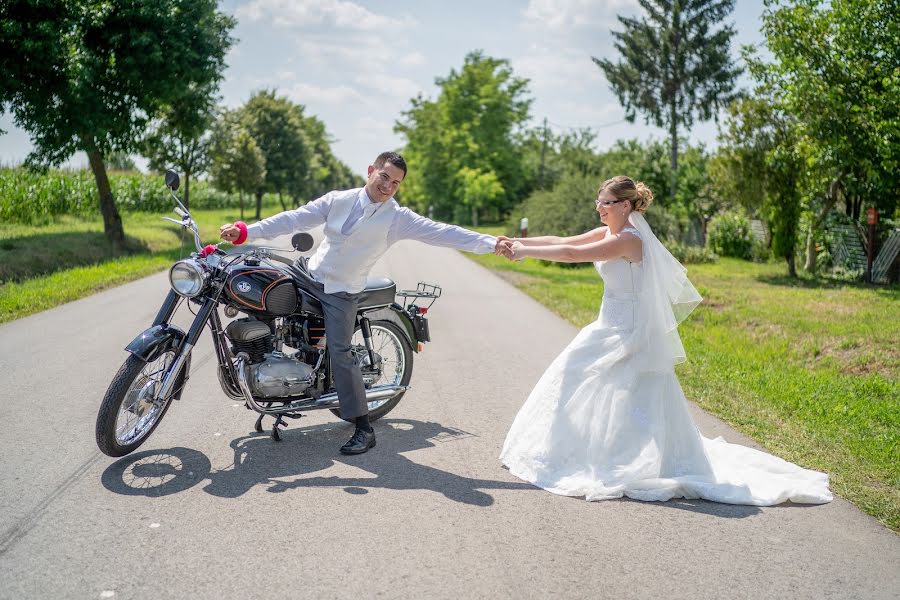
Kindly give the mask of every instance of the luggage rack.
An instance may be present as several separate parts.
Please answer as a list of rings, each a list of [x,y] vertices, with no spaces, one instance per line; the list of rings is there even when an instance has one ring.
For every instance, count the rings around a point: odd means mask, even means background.
[[[440,286],[423,282],[418,282],[416,290],[399,290],[396,295],[403,298],[403,307],[406,311],[408,301],[412,307],[417,299],[430,299],[431,301],[428,306],[424,307],[427,311],[441,295],[442,289]]]
[[[409,316],[415,330],[416,340],[419,342],[417,351],[421,351],[422,347],[421,342],[428,342],[431,340],[428,322],[426,314],[436,300],[441,296],[442,288],[436,285],[430,284],[423,282],[418,282],[416,290],[402,290],[397,292],[397,296],[403,297],[403,309]],[[427,306],[420,306],[415,303],[419,299],[430,300]]]

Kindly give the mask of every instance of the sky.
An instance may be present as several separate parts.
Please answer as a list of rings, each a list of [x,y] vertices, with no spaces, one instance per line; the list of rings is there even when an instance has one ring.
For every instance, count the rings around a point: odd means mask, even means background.
[[[479,49],[489,56],[509,60],[516,75],[530,80],[531,117],[535,127],[545,119],[557,134],[577,128],[592,128],[597,135],[596,150],[606,149],[619,139],[665,139],[666,131],[644,124],[640,113],[634,123],[624,122],[624,113],[603,74],[590,57],[619,59],[609,31],[622,29],[615,16],[640,14],[637,0],[421,0],[415,3],[354,0],[225,0],[220,9],[238,19],[233,35],[238,40],[227,56],[227,68],[221,88],[222,102],[232,108],[243,104],[256,90],[271,89],[303,105],[326,124],[336,156],[361,175],[380,151],[400,149],[405,141],[392,131],[395,123],[418,94],[434,100],[439,92],[434,80],[461,68],[467,53]],[[738,0],[729,21],[738,30],[732,42],[735,58],[743,44],[761,45],[762,0]],[[0,161],[0,165],[19,164],[32,148],[27,133],[15,127],[8,113],[0,117]],[[715,146],[716,124],[697,122],[687,136],[690,141]],[[81,152],[68,162],[68,166],[87,166],[86,158]],[[741,79],[742,87],[750,87],[746,76]]]

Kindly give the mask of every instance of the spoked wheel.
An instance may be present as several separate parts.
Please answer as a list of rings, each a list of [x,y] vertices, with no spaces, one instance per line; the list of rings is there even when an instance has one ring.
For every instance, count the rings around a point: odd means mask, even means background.
[[[363,360],[361,368],[366,388],[384,385],[407,385],[411,379],[413,363],[412,349],[407,339],[397,326],[387,321],[372,321],[371,325],[373,350],[376,356],[376,366],[369,365],[361,330],[356,331],[351,341],[351,347]],[[404,394],[400,393],[397,397],[386,399],[379,399],[368,402],[369,416],[370,420],[375,420],[384,416],[398,404]],[[340,411],[332,409],[332,413],[340,418]]]
[[[155,396],[175,358],[175,351],[171,350],[146,363],[134,355],[130,355],[114,377],[102,401],[96,424],[96,436],[98,447],[104,454],[114,457],[123,456],[137,449],[150,435],[162,419],[168,409],[173,397],[179,394],[184,382],[187,364],[183,367],[173,387],[173,394],[163,400],[154,400]]]

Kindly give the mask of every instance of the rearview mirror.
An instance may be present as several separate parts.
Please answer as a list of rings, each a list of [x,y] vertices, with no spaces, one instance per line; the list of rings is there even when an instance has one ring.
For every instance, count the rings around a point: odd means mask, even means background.
[[[180,183],[179,175],[175,171],[171,170],[166,170],[165,175],[165,183],[166,187],[173,191],[178,190]]]
[[[305,252],[312,248],[314,242],[313,238],[310,234],[303,232],[295,234],[291,239],[291,242],[294,249],[300,252]]]

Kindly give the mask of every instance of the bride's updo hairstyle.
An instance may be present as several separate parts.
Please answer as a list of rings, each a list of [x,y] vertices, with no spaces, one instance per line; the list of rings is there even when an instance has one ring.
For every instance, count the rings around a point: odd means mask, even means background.
[[[607,180],[600,187],[598,193],[606,191],[618,200],[626,200],[631,202],[632,209],[641,213],[644,213],[653,201],[653,192],[642,182],[636,182],[629,177],[621,175]]]

